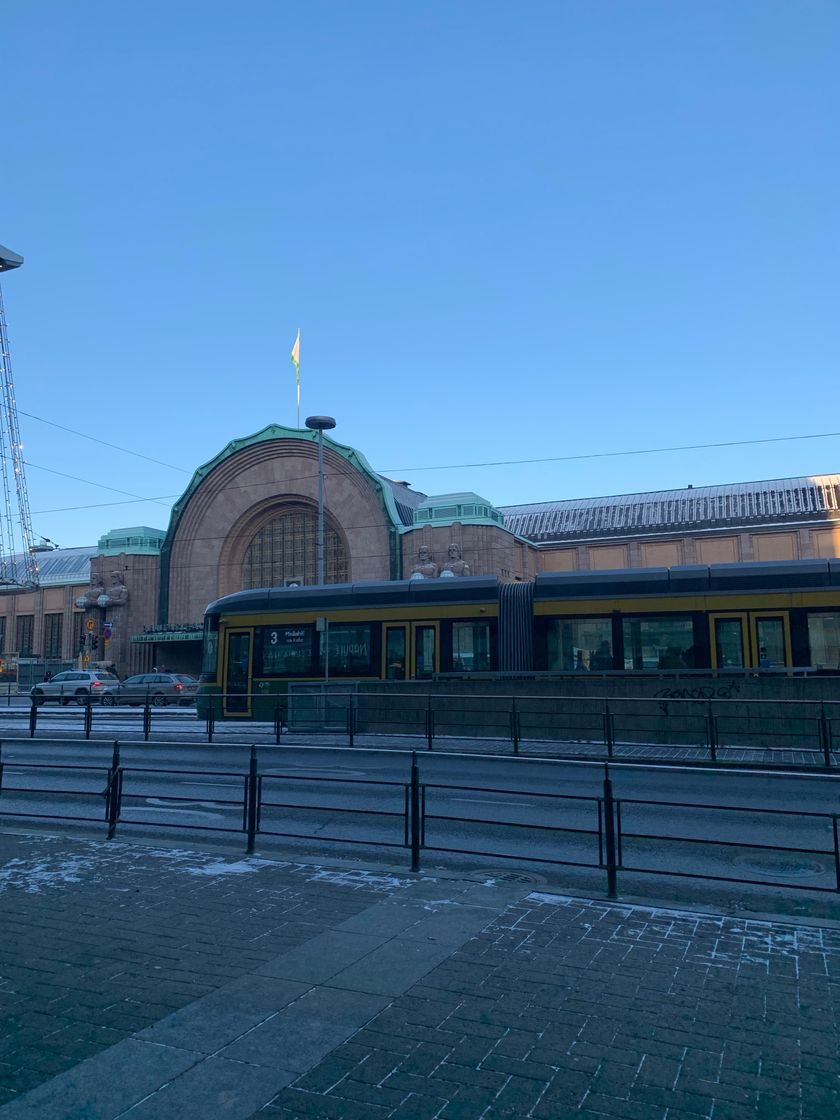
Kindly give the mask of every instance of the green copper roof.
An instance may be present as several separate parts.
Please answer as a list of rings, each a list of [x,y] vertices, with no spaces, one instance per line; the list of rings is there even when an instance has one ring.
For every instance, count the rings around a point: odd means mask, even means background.
[[[219,454],[196,470],[187,488],[173,507],[167,537],[171,539],[181,515],[197,487],[222,463],[244,449],[261,443],[280,440],[296,440],[317,444],[319,433],[306,429],[293,429],[272,423],[253,435],[231,441]],[[324,433],[324,446],[346,459],[354,468],[367,477],[372,487],[377,494],[394,528],[400,528],[403,523],[396,506],[392,485],[374,471],[363,456],[353,448],[338,443]]]
[[[414,526],[450,524],[455,521],[469,523],[487,523],[503,525],[504,521],[502,514],[486,499],[473,492],[461,492],[443,495],[430,496],[421,502],[414,511]]]
[[[157,555],[160,551],[166,536],[165,531],[145,526],[113,529],[98,540],[98,554],[105,556],[123,553],[150,555]]]

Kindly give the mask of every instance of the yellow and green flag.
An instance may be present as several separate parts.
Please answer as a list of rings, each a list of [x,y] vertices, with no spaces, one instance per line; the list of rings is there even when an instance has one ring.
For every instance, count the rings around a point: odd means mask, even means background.
[[[296,375],[296,380],[298,387],[300,384],[300,329],[298,329],[297,336],[291,351],[291,359],[295,367]]]

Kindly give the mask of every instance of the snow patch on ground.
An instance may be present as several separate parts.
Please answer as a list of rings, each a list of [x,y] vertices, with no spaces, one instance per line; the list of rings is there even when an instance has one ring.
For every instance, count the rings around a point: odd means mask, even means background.
[[[10,859],[0,870],[0,893],[5,889],[20,889],[27,893],[37,893],[46,888],[81,882],[83,877],[88,880],[95,869],[94,859],[79,856],[53,857],[32,860],[18,859]]]
[[[201,866],[187,866],[182,869],[191,875],[216,876],[230,874],[246,874],[256,872],[262,867],[271,865],[271,861],[256,859],[248,859],[230,863],[226,863],[222,861],[217,861]]]
[[[345,870],[316,867],[311,869],[307,879],[311,882],[329,882],[337,885],[348,886],[362,886],[375,890],[387,891],[412,885],[412,881],[389,875],[378,875],[362,870]]]

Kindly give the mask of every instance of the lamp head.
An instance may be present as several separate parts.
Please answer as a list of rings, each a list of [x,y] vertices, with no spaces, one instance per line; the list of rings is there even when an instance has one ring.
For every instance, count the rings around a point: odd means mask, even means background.
[[[305,424],[308,429],[315,431],[325,431],[335,428],[336,422],[334,418],[327,416],[318,415],[305,418]]]

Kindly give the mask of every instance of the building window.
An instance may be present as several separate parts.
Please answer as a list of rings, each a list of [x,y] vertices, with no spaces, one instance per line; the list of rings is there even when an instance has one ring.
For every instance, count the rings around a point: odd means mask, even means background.
[[[26,657],[31,657],[32,655],[34,632],[34,615],[20,615],[16,620],[16,645],[19,656]]]
[[[243,589],[277,586],[311,585],[318,583],[318,516],[308,511],[294,510],[281,515],[264,526],[253,538],[246,552],[243,568]],[[325,529],[325,579],[327,583],[347,582],[347,555],[340,535],[327,525]]]
[[[44,638],[43,649],[45,658],[60,658],[62,653],[62,631],[63,615],[59,613],[45,614],[44,623]]]
[[[81,653],[84,649],[86,643],[85,612],[74,612],[73,617],[73,633],[75,636],[75,646],[72,652],[72,656],[76,656],[77,652]]]

